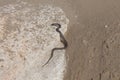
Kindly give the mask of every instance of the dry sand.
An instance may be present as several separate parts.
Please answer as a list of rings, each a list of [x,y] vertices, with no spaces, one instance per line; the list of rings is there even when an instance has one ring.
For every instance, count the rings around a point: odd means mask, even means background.
[[[31,4],[28,2],[18,1],[20,2],[13,2],[12,4],[8,4],[0,7],[0,80],[63,80],[64,75],[63,72],[66,68],[65,69],[66,64],[65,51],[66,50],[54,51],[54,55],[48,64],[44,65],[50,57],[51,51],[54,48],[58,47],[58,48],[63,46],[60,41],[60,37],[58,33],[55,31],[59,30],[55,26],[51,26],[51,24],[56,22],[60,23],[62,27],[61,26],[60,31],[64,34],[67,30],[67,25],[69,21],[66,17],[62,9],[58,7],[56,7],[49,5],[38,5]]]
[[[67,49],[66,55],[68,62],[68,64],[64,80],[120,80],[120,33],[120,1],[118,0],[25,0],[23,1],[28,1],[32,3],[34,2],[36,4],[50,4],[61,7],[64,11],[69,19],[70,20],[69,29],[66,35],[66,38],[69,44],[69,46]],[[5,4],[9,3],[12,0],[6,1],[8,0],[1,0],[0,3]]]

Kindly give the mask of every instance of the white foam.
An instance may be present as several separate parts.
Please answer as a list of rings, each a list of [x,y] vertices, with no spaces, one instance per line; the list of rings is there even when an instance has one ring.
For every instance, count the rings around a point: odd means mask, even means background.
[[[56,22],[60,23],[62,26],[61,30],[64,34],[67,30],[67,26],[69,22],[69,21],[66,17],[62,9],[58,7],[54,7],[50,5],[46,5],[42,6],[43,5],[36,6],[29,4],[25,2],[23,2],[19,3],[11,4],[0,7],[0,59],[2,59],[4,60],[0,62],[0,80],[62,80],[63,76],[63,72],[65,69],[65,54],[64,56],[65,51],[57,51],[55,52],[56,54],[49,64],[43,68],[41,67],[48,59],[50,55],[52,49],[57,46],[61,46],[61,44],[59,40],[59,34],[55,31],[55,27],[51,26],[50,27],[51,23]]]

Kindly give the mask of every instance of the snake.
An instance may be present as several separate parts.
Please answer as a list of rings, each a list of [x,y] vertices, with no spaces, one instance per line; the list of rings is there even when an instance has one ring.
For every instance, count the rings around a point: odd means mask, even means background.
[[[56,30],[59,34],[61,43],[64,45],[63,47],[55,48],[52,49],[51,54],[49,58],[45,64],[42,66],[44,66],[49,63],[52,58],[54,54],[54,51],[57,50],[62,50],[67,48],[68,46],[68,44],[64,36],[60,30],[59,30],[61,27],[62,26],[58,23],[52,23],[51,26],[56,26],[57,27]]]

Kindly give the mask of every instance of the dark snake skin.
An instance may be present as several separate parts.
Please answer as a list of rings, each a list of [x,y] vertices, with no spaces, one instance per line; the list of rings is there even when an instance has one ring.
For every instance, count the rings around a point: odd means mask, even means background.
[[[49,63],[49,62],[52,58],[54,54],[54,51],[57,50],[62,50],[67,48],[68,46],[68,44],[65,38],[64,37],[64,36],[59,29],[61,28],[61,25],[58,23],[54,23],[50,25],[52,26],[56,26],[57,27],[56,30],[59,34],[60,36],[60,40],[63,44],[64,46],[60,48],[53,48],[51,52],[51,55],[47,62],[42,66],[44,66]]]

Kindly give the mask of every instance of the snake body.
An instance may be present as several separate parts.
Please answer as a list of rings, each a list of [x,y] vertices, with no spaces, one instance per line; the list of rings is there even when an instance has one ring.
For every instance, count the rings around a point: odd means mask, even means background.
[[[49,62],[52,58],[54,54],[54,51],[57,50],[62,50],[67,48],[68,46],[68,44],[65,38],[64,37],[64,36],[60,30],[59,30],[61,27],[62,26],[58,23],[54,23],[50,25],[52,26],[56,26],[57,27],[56,30],[59,34],[60,36],[60,40],[63,44],[65,46],[58,48],[53,48],[51,52],[51,54],[48,60],[43,66],[44,66],[49,63]]]

